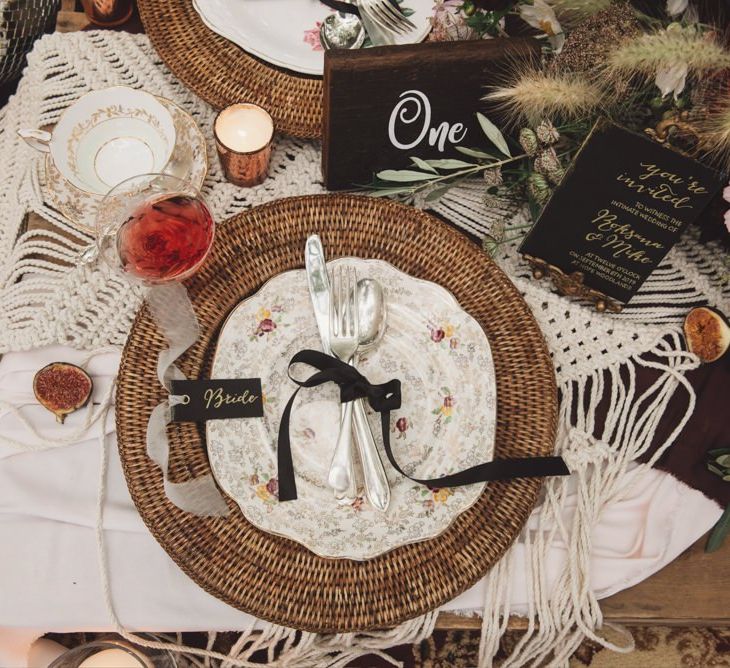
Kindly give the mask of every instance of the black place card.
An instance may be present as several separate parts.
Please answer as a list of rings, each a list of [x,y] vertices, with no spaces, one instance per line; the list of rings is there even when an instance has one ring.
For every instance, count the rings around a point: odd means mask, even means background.
[[[556,266],[566,273],[583,272],[585,284],[622,303],[628,302],[676,242],[687,225],[697,219],[723,183],[719,173],[642,135],[634,133],[606,121],[597,124],[574,161],[570,170],[520,247],[520,252]]]
[[[170,381],[170,394],[180,397],[181,401],[171,407],[172,421],[202,421],[217,419],[263,417],[263,405],[261,381],[258,377],[253,379],[176,380]]]

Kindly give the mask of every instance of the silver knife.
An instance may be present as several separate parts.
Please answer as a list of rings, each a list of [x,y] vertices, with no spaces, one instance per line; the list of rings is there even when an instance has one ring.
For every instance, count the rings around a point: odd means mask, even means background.
[[[330,286],[323,247],[319,235],[311,235],[307,240],[305,246],[305,263],[310,295],[323,349],[326,354],[331,354],[330,341]],[[341,459],[345,459],[349,484],[343,493],[336,491],[336,498],[352,500],[357,496],[357,490],[352,451],[339,453]]]
[[[310,295],[322,345],[323,351],[327,354],[331,354],[329,339],[330,325],[330,285],[326,267],[324,252],[321,241],[318,235],[312,235],[306,240],[305,251],[305,263]]]

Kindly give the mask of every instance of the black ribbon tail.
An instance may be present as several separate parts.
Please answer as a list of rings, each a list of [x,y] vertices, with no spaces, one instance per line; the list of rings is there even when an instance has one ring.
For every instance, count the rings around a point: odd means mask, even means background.
[[[381,412],[381,424],[383,436],[383,445],[390,464],[401,474],[413,481],[431,487],[454,487],[483,482],[521,478],[560,476],[570,475],[570,471],[561,456],[543,456],[519,458],[498,459],[477,465],[456,473],[430,479],[423,479],[415,478],[405,473],[396,460],[391,448],[389,435],[390,431],[390,412]]]
[[[284,501],[296,500],[297,496],[296,483],[289,437],[289,427],[291,411],[296,397],[301,387],[299,387],[292,395],[289,400],[282,415],[281,421],[278,434],[277,446],[278,490],[278,501]]]
[[[359,17],[359,9],[353,4],[347,3],[340,0],[319,0],[323,4],[337,11],[344,13],[353,14]]]

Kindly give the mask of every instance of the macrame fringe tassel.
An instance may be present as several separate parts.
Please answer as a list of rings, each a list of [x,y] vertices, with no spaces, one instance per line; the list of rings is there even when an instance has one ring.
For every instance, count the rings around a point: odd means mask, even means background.
[[[502,668],[529,666],[567,667],[571,656],[586,638],[620,654],[634,650],[634,640],[625,628],[605,624],[625,637],[620,644],[609,640],[600,633],[604,625],[600,606],[591,588],[591,535],[604,508],[630,492],[631,477],[625,477],[629,466],[647,452],[654,442],[657,428],[675,392],[681,388],[687,391],[688,399],[683,417],[645,466],[652,466],[673,443],[694,411],[696,396],[684,374],[698,366],[697,358],[683,350],[679,329],[659,341],[651,351],[604,370],[597,370],[581,381],[571,381],[561,385],[560,431],[557,451],[564,457],[573,474],[569,479],[551,479],[546,482],[543,502],[536,519],[524,532],[525,560],[524,567],[528,585],[528,628],[507,659],[501,664]],[[489,574],[480,647],[479,668],[492,667],[509,615],[509,593],[505,591],[515,564],[515,553],[512,549]],[[569,558],[557,580],[548,588],[546,566],[550,546],[558,535],[566,547]],[[577,486],[578,504],[569,527],[565,524],[562,512],[569,484]],[[658,371],[655,382],[641,393],[636,388],[636,370],[640,366]],[[599,406],[608,408],[602,431],[598,432],[596,421]]]

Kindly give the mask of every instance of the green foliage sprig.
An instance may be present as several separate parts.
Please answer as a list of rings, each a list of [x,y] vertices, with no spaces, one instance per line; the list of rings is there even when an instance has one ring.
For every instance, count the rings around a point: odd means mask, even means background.
[[[730,482],[730,448],[722,448],[708,451],[707,469],[722,478],[725,482]],[[725,538],[730,531],[730,503],[725,509],[722,516],[715,525],[711,533],[705,548],[706,553],[713,552],[720,548],[723,543]]]

